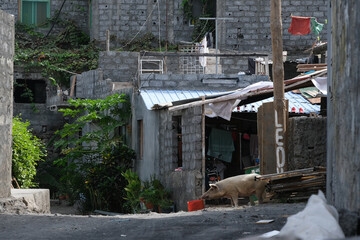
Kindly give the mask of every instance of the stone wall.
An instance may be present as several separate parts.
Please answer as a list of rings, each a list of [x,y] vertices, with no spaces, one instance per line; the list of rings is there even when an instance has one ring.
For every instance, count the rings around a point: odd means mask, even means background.
[[[167,40],[170,42],[185,40],[189,41],[193,29],[183,17],[183,11],[181,5],[182,0],[170,0],[166,1],[142,0],[137,0],[135,5],[134,1],[99,0],[94,0],[92,4],[93,23],[91,31],[92,38],[96,39],[103,43],[106,39],[106,30],[110,30],[112,35],[116,38],[129,41],[136,36],[141,36],[147,32],[151,33],[158,38],[159,34],[159,23],[160,25],[160,36],[161,40]],[[117,47],[123,46],[121,45],[114,45]],[[116,40],[111,42],[116,44]]]
[[[0,139],[0,198],[9,197],[11,193],[10,191],[11,185],[11,166],[12,152],[11,148],[12,142],[12,126],[13,104],[13,68],[14,46],[14,40],[15,36],[14,29],[14,16],[8,14],[1,10],[0,11],[0,87],[0,130],[1,134]]]
[[[328,89],[328,101],[327,105],[328,121],[328,140],[327,145],[328,153],[327,157],[328,161],[327,176],[327,199],[338,208],[356,212],[359,217],[360,209],[360,150],[359,146],[360,138],[360,114],[359,110],[360,102],[360,86],[359,82],[360,70],[360,47],[359,43],[360,35],[360,30],[358,26],[360,25],[360,1],[351,1],[331,0],[329,3],[331,7],[329,16],[331,23],[331,28],[332,36],[329,36],[329,50]],[[360,234],[359,223],[352,224],[352,226],[357,226],[357,234]]]
[[[322,166],[326,167],[326,118],[320,117],[294,117],[289,119],[288,144],[288,166],[287,168],[289,171],[299,169],[307,168],[317,166]]]
[[[226,49],[244,51],[271,51],[270,11],[270,1],[256,0],[225,0],[223,1],[217,1],[217,17],[224,17],[230,19],[223,21],[219,21],[219,39],[220,49]],[[291,15],[295,16],[316,17],[319,23],[324,23],[327,16],[327,0],[308,0],[304,1],[298,0],[282,0],[283,41],[284,50],[292,52],[310,48],[316,39],[316,37],[313,33],[303,36],[299,36],[291,35],[288,31],[291,21]],[[321,41],[326,41],[326,25],[320,35]]]

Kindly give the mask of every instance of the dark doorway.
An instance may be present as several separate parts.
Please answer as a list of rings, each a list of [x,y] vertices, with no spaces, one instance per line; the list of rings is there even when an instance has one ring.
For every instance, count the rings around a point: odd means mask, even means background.
[[[15,103],[46,103],[46,84],[44,80],[35,80],[21,79],[17,79],[14,86],[14,99]]]

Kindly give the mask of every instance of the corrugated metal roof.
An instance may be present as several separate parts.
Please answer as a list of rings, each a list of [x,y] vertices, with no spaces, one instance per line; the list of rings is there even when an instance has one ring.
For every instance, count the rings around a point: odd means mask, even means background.
[[[225,92],[213,91],[207,91],[185,90],[157,90],[143,89],[140,94],[143,99],[147,109],[151,110],[155,104],[161,104],[179,101],[184,100],[188,100],[200,98],[202,96],[207,96],[215,94],[221,94]],[[300,94],[289,92],[285,93],[285,98],[289,100],[289,113],[292,109],[294,107],[297,114],[302,107],[304,113],[309,113],[314,112],[319,113],[320,109],[320,106],[311,104],[309,101]],[[257,109],[265,102],[269,102],[273,101],[273,97],[271,97],[260,101],[238,107],[233,112],[249,112],[253,111],[257,112]]]
[[[156,90],[142,89],[140,93],[141,97],[142,97],[147,108],[147,109],[151,110],[154,105],[157,104],[161,104],[174,102],[183,100],[187,100],[199,98],[202,96],[208,96],[214,94],[220,94],[224,92],[214,91],[206,91],[200,90],[202,91],[190,90]]]
[[[304,113],[308,114],[312,112],[319,113],[320,111],[320,105],[314,105],[312,104],[305,98],[300,94],[298,94],[291,92],[286,92],[285,94],[285,98],[289,100],[289,112],[291,112],[292,108],[294,108],[296,113],[299,113],[299,109],[302,108]],[[273,97],[271,97],[260,101],[245,105],[241,106],[234,110],[234,111],[239,112],[249,112],[253,111],[257,112],[257,109],[264,103],[273,101]]]

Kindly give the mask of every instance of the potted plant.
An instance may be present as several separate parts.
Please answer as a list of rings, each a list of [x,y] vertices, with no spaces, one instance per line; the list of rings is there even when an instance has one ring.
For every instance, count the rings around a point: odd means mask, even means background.
[[[127,203],[134,213],[138,212],[140,207],[140,196],[142,189],[141,181],[140,180],[137,174],[129,169],[126,172],[122,173],[122,174],[128,182],[128,184],[125,188],[127,195],[124,199],[127,200]]]
[[[170,199],[170,194],[164,187],[159,180],[154,177],[151,177],[150,181],[144,182],[144,186],[143,190],[141,194],[141,197],[143,197],[145,203],[147,203],[152,204],[147,208],[150,209],[155,209],[155,211],[160,212],[158,213],[165,212],[170,212],[170,209],[173,210],[173,203]]]

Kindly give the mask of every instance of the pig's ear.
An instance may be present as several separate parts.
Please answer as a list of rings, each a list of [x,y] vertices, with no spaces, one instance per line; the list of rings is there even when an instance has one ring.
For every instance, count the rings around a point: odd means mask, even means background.
[[[209,184],[210,188],[217,189],[219,187],[215,184]]]

